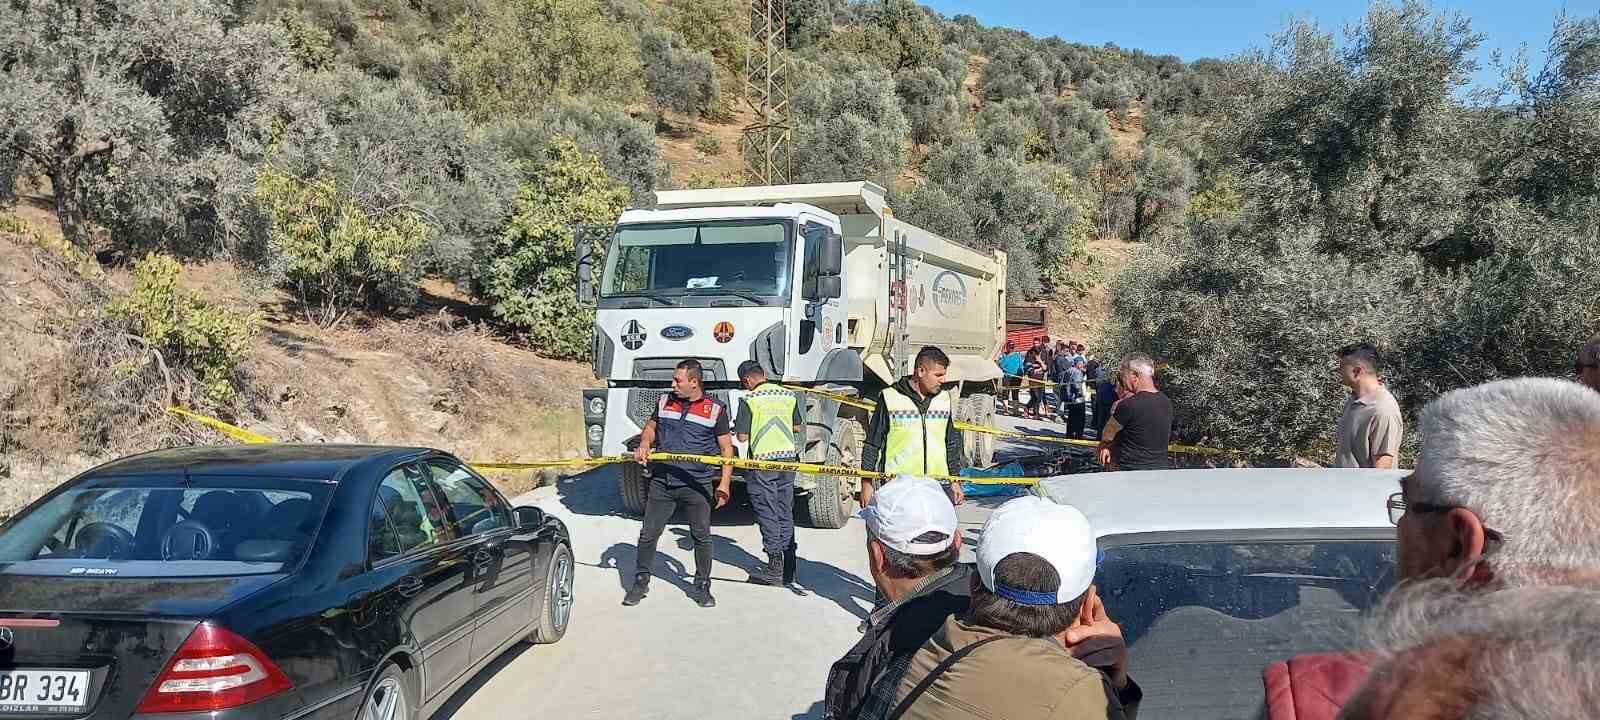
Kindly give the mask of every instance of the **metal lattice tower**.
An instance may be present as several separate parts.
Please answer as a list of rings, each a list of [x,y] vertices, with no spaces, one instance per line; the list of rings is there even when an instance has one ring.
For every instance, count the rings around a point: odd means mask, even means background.
[[[744,92],[746,101],[757,114],[756,120],[744,128],[741,141],[747,180],[753,184],[773,185],[790,183],[792,176],[790,106],[790,63],[787,51],[787,0],[750,0],[751,40],[745,63]]]

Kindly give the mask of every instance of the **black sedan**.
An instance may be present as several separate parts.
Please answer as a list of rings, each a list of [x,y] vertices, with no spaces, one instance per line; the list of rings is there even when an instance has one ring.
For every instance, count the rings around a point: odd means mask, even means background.
[[[573,604],[573,558],[566,526],[535,507],[512,508],[497,490],[451,455],[430,449],[326,445],[259,445],[177,449],[133,456],[102,465],[65,483],[0,527],[0,717],[119,718],[135,717],[408,720],[428,717],[479,670],[517,642],[552,643],[563,637]]]

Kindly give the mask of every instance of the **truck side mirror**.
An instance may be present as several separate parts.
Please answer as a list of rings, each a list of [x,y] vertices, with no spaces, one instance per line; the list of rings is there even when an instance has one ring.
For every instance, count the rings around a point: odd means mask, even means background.
[[[818,260],[818,275],[823,277],[837,276],[842,273],[843,255],[843,247],[842,236],[836,233],[829,233],[824,239],[819,249]],[[837,294],[829,297],[838,297]]]
[[[838,274],[818,277],[815,286],[815,294],[818,299],[834,299],[842,297],[842,279]]]
[[[583,225],[578,225],[573,228],[574,238],[574,247],[576,259],[576,289],[578,302],[585,304],[591,304],[595,302],[595,290],[593,286],[593,264],[594,248],[591,236],[591,229]]]

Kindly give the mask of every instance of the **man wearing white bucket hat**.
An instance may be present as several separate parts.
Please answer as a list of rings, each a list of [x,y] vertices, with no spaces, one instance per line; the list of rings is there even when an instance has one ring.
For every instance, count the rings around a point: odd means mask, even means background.
[[[971,608],[965,617],[953,617],[916,653],[898,687],[896,707],[886,716],[893,720],[950,720],[974,718],[1006,718],[1010,720],[1132,720],[1142,693],[1127,673],[1127,650],[1119,627],[1108,618],[1092,584],[1099,554],[1087,520],[1079,510],[1030,495],[1007,502],[995,511],[983,528],[976,554],[978,582],[973,582]]]

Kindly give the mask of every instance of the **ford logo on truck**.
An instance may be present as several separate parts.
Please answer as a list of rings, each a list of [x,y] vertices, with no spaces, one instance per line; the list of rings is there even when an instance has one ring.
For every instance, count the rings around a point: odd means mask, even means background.
[[[947,318],[956,318],[961,314],[967,302],[967,292],[962,278],[954,272],[946,271],[938,275],[933,281],[932,296],[934,307],[941,315]]]
[[[665,327],[661,330],[662,337],[671,340],[683,340],[693,336],[693,329],[685,325],[678,324]]]

